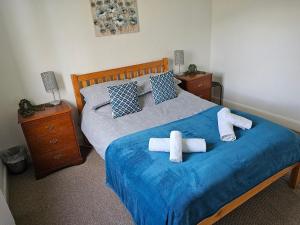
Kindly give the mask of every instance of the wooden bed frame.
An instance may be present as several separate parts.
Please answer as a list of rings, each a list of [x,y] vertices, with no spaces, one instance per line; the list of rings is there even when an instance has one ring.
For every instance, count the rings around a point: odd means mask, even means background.
[[[80,93],[80,89],[94,84],[114,80],[119,80],[128,79],[139,76],[155,72],[163,72],[168,71],[168,58],[162,58],[164,59],[146,63],[129,66],[113,69],[91,73],[79,75],[75,74],[71,75],[77,107],[80,114],[82,110],[84,105],[84,100]],[[210,225],[216,222],[228,214],[248,200],[255,195],[260,192],[273,183],[290,172],[290,187],[295,189],[300,181],[300,163],[297,163],[284,169],[270,177],[245,193],[227,204],[211,216],[199,222],[198,225]]]

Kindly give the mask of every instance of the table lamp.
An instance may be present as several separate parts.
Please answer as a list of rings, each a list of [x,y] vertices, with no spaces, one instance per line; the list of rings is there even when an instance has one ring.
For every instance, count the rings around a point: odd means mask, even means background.
[[[179,67],[178,75],[182,75],[184,73],[181,73],[180,69],[180,65],[184,65],[184,50],[176,50],[174,51],[175,61],[175,65],[178,65]]]
[[[56,93],[54,92],[59,90],[55,76],[55,75],[53,71],[49,71],[41,73],[42,80],[45,88],[46,92],[51,92],[54,100],[50,102],[50,104],[55,105],[59,105],[61,101],[59,100],[61,99],[56,100],[55,94]]]

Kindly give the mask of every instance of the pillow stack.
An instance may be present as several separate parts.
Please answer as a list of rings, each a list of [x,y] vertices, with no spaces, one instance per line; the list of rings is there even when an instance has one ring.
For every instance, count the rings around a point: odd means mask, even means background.
[[[106,82],[97,84],[84,88],[80,90],[81,94],[83,95],[86,102],[86,106],[90,109],[95,110],[103,106],[110,104],[112,108],[112,112],[113,118],[117,118],[125,115],[141,111],[142,110],[139,104],[138,97],[152,92],[152,94],[155,104],[159,104],[163,102],[177,97],[176,89],[176,85],[181,82],[175,78],[173,72],[169,70],[169,72],[158,74],[150,74],[138,77],[128,80],[119,80]]]

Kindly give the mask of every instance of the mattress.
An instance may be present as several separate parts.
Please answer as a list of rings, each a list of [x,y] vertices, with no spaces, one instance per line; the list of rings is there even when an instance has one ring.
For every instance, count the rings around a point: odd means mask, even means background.
[[[157,105],[154,104],[153,98],[151,92],[139,98],[140,103],[142,107],[142,111],[114,119],[112,117],[111,105],[107,105],[96,110],[88,109],[88,107],[84,107],[82,114],[81,128],[88,141],[92,144],[99,155],[105,160],[105,151],[111,142],[123,136],[167,123],[188,117],[215,106],[215,104],[200,98],[185,91],[179,88],[177,90],[178,96],[176,99],[169,100]]]

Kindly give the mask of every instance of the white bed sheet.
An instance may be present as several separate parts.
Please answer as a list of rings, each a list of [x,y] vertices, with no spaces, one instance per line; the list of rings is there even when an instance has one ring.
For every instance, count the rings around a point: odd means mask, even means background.
[[[84,107],[82,114],[81,128],[85,136],[94,147],[98,154],[105,160],[105,153],[106,149],[112,141],[126,135],[149,128],[157,126],[191,116],[214,106],[214,103],[207,101],[178,88],[178,97],[174,99],[166,101],[155,106],[152,95],[153,94],[149,93],[140,97],[140,103],[142,107],[142,111],[114,119],[113,120],[111,106],[107,105],[97,110],[88,109],[88,107]]]

